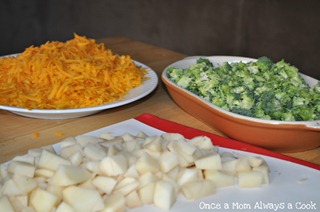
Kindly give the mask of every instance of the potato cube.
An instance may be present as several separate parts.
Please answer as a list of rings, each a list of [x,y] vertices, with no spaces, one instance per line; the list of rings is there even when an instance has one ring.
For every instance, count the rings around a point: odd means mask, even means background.
[[[155,206],[161,209],[165,210],[169,210],[175,202],[177,197],[176,198],[176,194],[175,189],[173,184],[167,181],[161,180],[159,181],[157,181],[155,185],[154,192],[153,201]]]
[[[115,193],[113,194],[105,200],[105,208],[100,212],[125,212],[126,210],[126,204],[125,202],[126,200],[123,194],[119,193]]]
[[[52,178],[50,180],[50,184],[60,186],[68,186],[77,184],[85,181],[91,177],[91,174],[83,168],[81,167],[72,166],[68,165],[61,165],[54,174]]]
[[[205,179],[211,180],[217,188],[218,187],[222,187],[234,185],[234,176],[220,171],[218,170],[205,170],[204,173]]]
[[[212,153],[196,160],[195,163],[196,168],[201,169],[208,169],[221,170],[222,168],[221,158],[219,154],[216,153]]]
[[[63,190],[63,201],[69,205],[76,211],[99,211],[103,209],[104,208],[104,204],[102,199],[100,195],[97,190],[90,189],[74,186],[70,186]]]
[[[215,191],[215,186],[213,182],[209,180],[197,180],[199,181],[195,181],[189,182],[181,186],[181,190],[186,199],[191,200],[195,200],[203,197],[208,196],[214,193]]]
[[[7,212],[15,212],[15,211],[12,205],[7,196],[4,196],[0,197],[0,211]]]
[[[136,168],[138,172],[138,173],[143,174],[150,171],[151,172],[155,173],[160,170],[160,166],[157,160],[153,158],[147,154],[143,154],[137,161],[136,164]]]
[[[35,207],[33,208],[37,211],[50,211],[57,205],[58,201],[58,197],[51,193],[45,190],[38,188],[37,188],[31,192],[30,201],[30,206]]]
[[[126,206],[129,208],[135,208],[142,207],[142,203],[138,194],[136,190],[133,191],[126,196]]]
[[[12,178],[16,185],[20,191],[20,194],[27,194],[31,191],[37,186],[37,182],[32,178],[29,178],[22,175],[15,174]]]
[[[39,168],[47,169],[55,171],[61,165],[71,165],[71,163],[70,161],[59,156],[53,153],[46,150],[43,150],[40,157],[38,165]]]
[[[61,202],[57,208],[55,212],[75,212],[75,211],[71,206],[64,202]]]
[[[262,172],[258,171],[243,171],[238,173],[238,186],[243,188],[258,187],[262,184],[263,180],[263,176]]]
[[[36,167],[33,165],[29,163],[18,161],[11,161],[11,162],[8,166],[8,171],[9,173],[18,174],[28,177],[32,178],[34,175]]]
[[[106,151],[103,147],[98,144],[94,144],[90,143],[86,145],[83,150],[86,157],[91,160],[100,160],[107,156],[107,152]]]
[[[166,151],[162,153],[159,159],[159,163],[162,171],[166,173],[168,172],[179,165],[179,160],[177,154],[173,152]]]
[[[127,157],[122,154],[115,154],[117,155],[112,155],[105,158],[101,160],[100,165],[100,169],[102,173],[108,176],[117,176],[123,174],[127,171],[128,167],[128,161]]]
[[[97,176],[91,181],[94,186],[98,189],[107,194],[110,195],[113,190],[115,187],[118,181],[113,178],[104,176]]]
[[[154,190],[156,182],[151,182],[144,185],[144,186],[139,188],[138,190],[138,194],[142,203],[145,204],[152,204],[154,200],[153,199],[154,194]]]

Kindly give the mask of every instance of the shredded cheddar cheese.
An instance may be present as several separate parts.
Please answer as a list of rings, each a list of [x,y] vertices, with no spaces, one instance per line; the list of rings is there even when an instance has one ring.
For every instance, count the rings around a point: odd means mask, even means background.
[[[56,131],[55,134],[56,136],[60,137],[64,135],[62,132],[58,131]]]
[[[126,94],[133,88],[142,84],[144,77],[147,72],[133,62],[130,56],[114,54],[110,49],[106,49],[103,44],[97,44],[95,40],[74,34],[74,38],[66,42],[60,42],[54,41],[45,43],[39,47],[32,46],[28,48],[22,53],[15,56],[0,58],[0,105],[14,106],[31,109],[66,109],[87,107],[99,105],[112,102],[122,98]]]
[[[39,132],[34,132],[33,135],[34,138],[39,138],[40,134]]]

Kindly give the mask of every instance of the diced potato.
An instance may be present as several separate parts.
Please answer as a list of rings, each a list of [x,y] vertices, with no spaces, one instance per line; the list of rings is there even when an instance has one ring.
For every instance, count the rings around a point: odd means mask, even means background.
[[[71,206],[64,202],[61,202],[57,208],[55,212],[75,212],[75,211]]]
[[[221,170],[222,168],[221,158],[219,154],[215,153],[212,154],[208,155],[207,155],[203,157],[196,160],[195,163],[196,168],[201,169],[208,169]]]
[[[115,155],[109,156],[101,160],[100,165],[100,169],[102,173],[108,176],[117,176],[125,173],[128,168],[128,162],[126,157],[122,154],[117,154]]]
[[[215,186],[213,182],[209,180],[200,180],[196,181],[192,181],[185,184],[181,186],[181,190],[186,199],[191,200],[195,200],[200,198],[203,197],[211,195],[214,193],[215,193]]]
[[[154,191],[153,201],[155,206],[161,209],[165,210],[169,210],[175,202],[177,197],[176,198],[175,189],[174,187],[170,182],[161,180],[157,182],[156,182],[155,186]]]
[[[145,204],[152,204],[154,200],[153,199],[154,194],[154,190],[156,182],[150,182],[144,185],[144,186],[139,188],[138,190],[138,194],[142,203]]]
[[[106,140],[111,140],[115,138],[112,134],[112,132],[104,132],[100,134],[99,137]]]
[[[103,209],[104,209],[104,204],[102,198],[98,192],[96,190],[90,189],[74,186],[70,186],[63,190],[63,201],[69,205],[76,211],[99,211]]]
[[[150,171],[151,172],[156,173],[160,168],[160,166],[157,160],[156,160],[147,154],[143,154],[137,161],[136,164],[136,168],[138,172],[138,173],[143,174]]]
[[[194,168],[181,168],[177,178],[177,182],[180,186],[188,182],[196,181],[203,178],[201,173],[202,171],[198,169]]]
[[[134,164],[130,166],[127,170],[124,175],[124,177],[131,177],[138,178],[139,176],[139,174],[136,168],[136,165]]]
[[[102,174],[101,169],[100,171],[100,166],[101,162],[99,161],[90,161],[82,163],[82,167],[83,167],[92,173],[98,174]]]
[[[166,173],[168,172],[179,165],[179,161],[178,157],[175,153],[167,151],[164,151],[161,155],[159,159],[159,164],[161,168],[162,171]]]
[[[12,161],[8,166],[8,171],[9,173],[22,175],[28,177],[33,177],[35,172],[36,167],[33,165],[32,164],[20,161]]]
[[[262,158],[258,157],[250,156],[246,156],[246,157],[248,160],[251,167],[258,167],[264,163],[264,160]]]
[[[77,152],[73,154],[68,158],[72,164],[73,165],[78,166],[82,163],[83,159],[83,157],[81,153],[79,152]]]
[[[36,169],[35,171],[35,175],[33,176],[38,177],[42,177],[49,178],[53,176],[54,175],[54,171],[47,169]]]
[[[236,168],[238,163],[238,159],[232,158],[234,159],[229,158],[229,160],[222,162],[222,170],[227,173],[231,175],[235,175],[237,173],[237,169]]]
[[[39,188],[35,188],[31,193],[30,200],[30,206],[31,206],[37,211],[50,211],[57,205],[58,201],[58,197],[51,193],[45,190]]]
[[[100,212],[125,212],[126,210],[126,200],[123,194],[119,193],[115,193],[113,194],[105,200],[105,208]]]
[[[78,143],[83,147],[84,147],[88,144],[90,143],[92,144],[99,143],[103,141],[101,138],[95,136],[85,135],[80,135],[75,137],[77,143]]]
[[[115,155],[121,152],[121,148],[120,145],[114,144],[112,145],[108,145],[107,155],[110,156]]]
[[[12,205],[7,196],[4,196],[0,197],[0,211],[7,212],[15,212],[15,211]]]
[[[27,194],[33,190],[37,185],[37,182],[32,178],[26,177],[22,175],[16,174],[14,174],[12,178],[15,183],[17,187],[20,191],[20,194]]]
[[[91,160],[100,160],[107,156],[107,153],[103,147],[102,147],[98,144],[97,144],[90,143],[86,145],[83,150],[85,156]]]
[[[247,157],[241,157],[243,158],[239,158],[235,168],[236,168],[236,172],[241,172],[245,171],[243,172],[251,171],[251,167],[249,161]]]
[[[187,155],[191,155],[189,156],[193,155],[197,148],[190,143],[185,141],[187,140],[184,139],[182,140],[180,140],[176,141],[177,147],[178,148],[180,152],[182,152]]]
[[[12,178],[11,178],[7,180],[6,180],[1,189],[2,194],[4,195],[8,195],[11,196],[9,195],[15,196],[13,195],[18,195],[22,194],[22,192],[18,187]]]
[[[205,179],[210,180],[213,182],[216,187],[222,187],[234,185],[234,176],[220,171],[218,170],[205,170],[204,173]]]
[[[24,154],[26,155],[17,156],[12,159],[12,161],[18,161],[31,164],[31,165],[35,165],[35,158],[34,156],[29,154]]]
[[[78,143],[75,143],[64,147],[60,149],[60,156],[66,159],[70,157],[76,153],[83,154],[82,146]]]
[[[140,131],[136,136],[136,137],[141,138],[147,139],[146,138],[149,136],[146,134],[142,131]]]
[[[260,171],[263,175],[263,182],[261,183],[265,184],[269,184],[270,183],[269,174],[269,168],[264,162],[263,164],[257,167],[253,167],[252,170],[255,171]]]
[[[197,147],[201,149],[212,150],[215,148],[212,143],[211,139],[206,136],[197,136],[193,138],[190,141],[190,142],[192,145]]]
[[[154,152],[161,152],[163,150],[162,147],[161,138],[158,136],[154,136],[152,140],[149,141],[151,142],[146,143],[145,141],[144,148]]]
[[[261,185],[263,181],[263,176],[262,172],[258,171],[243,171],[238,173],[238,186],[244,188],[257,187],[261,186]]]
[[[62,149],[71,145],[75,144],[76,142],[76,138],[74,137],[66,137],[68,138],[64,138],[60,143],[60,149]]]
[[[94,186],[98,189],[109,195],[110,195],[113,190],[115,187],[118,181],[113,178],[104,176],[97,176],[91,181]]]
[[[61,142],[59,154],[50,146],[30,150],[27,155],[15,157],[10,163],[0,165],[0,211],[13,211],[30,212],[45,211],[52,212],[97,211],[101,212],[110,211],[124,211],[128,208],[135,208],[150,204],[164,210],[170,209],[176,200],[178,195],[182,194],[186,199],[195,200],[213,194],[216,188],[238,184],[238,186],[247,188],[254,187],[269,183],[269,168],[266,162],[261,158],[252,156],[238,155],[229,152],[219,153],[218,148],[212,145],[210,138],[203,136],[199,136],[189,140],[177,133],[170,133],[149,137],[143,132],[135,136],[127,132],[120,136],[102,135],[103,139],[87,135],[66,138]]]
[[[174,187],[176,195],[178,196],[178,195],[180,191],[180,186],[175,179],[173,179],[167,175],[165,174],[159,179],[162,180],[163,180],[171,183]]]
[[[125,196],[132,192],[132,191],[137,189],[139,185],[139,183],[135,178],[125,177],[119,182],[118,183],[114,188],[115,192],[119,192],[121,193]]]
[[[129,208],[135,208],[142,207],[142,203],[138,194],[136,190],[133,191],[126,196],[126,206]]]
[[[26,195],[19,195],[15,196],[9,196],[9,200],[11,203],[15,211],[22,211],[26,208],[28,207],[28,196]]]
[[[39,168],[47,169],[55,171],[61,165],[71,165],[71,163],[70,161],[59,156],[53,153],[46,150],[43,150],[40,157],[38,167]]]
[[[85,181],[91,177],[91,174],[83,168],[81,167],[72,166],[68,165],[61,165],[57,170],[52,177],[50,181],[50,184],[60,186],[68,186],[77,184]]]
[[[156,182],[158,179],[155,175],[155,174],[151,172],[147,172],[145,173],[141,175],[140,174],[139,180],[140,184],[139,186],[140,188],[152,182]]]
[[[48,186],[46,188],[47,191],[53,194],[58,198],[58,202],[60,202],[62,200],[63,196],[62,197],[62,192],[64,188],[65,187],[62,187],[54,185],[48,184]]]
[[[167,147],[169,151],[175,153],[177,156],[179,160],[179,165],[182,167],[188,167],[194,165],[194,161],[195,159],[193,155],[192,154],[190,155],[183,151],[182,150],[180,146],[179,147],[178,142],[172,142],[168,144]]]
[[[185,139],[184,136],[178,133],[163,133],[161,136],[162,138],[168,141],[172,142],[180,140],[184,140]]]
[[[176,180],[177,179],[181,169],[184,169],[179,166],[176,166],[176,167],[172,169],[168,172],[165,174],[172,179]]]
[[[135,141],[136,137],[129,133],[125,133],[121,136],[122,138],[125,142],[128,141]]]

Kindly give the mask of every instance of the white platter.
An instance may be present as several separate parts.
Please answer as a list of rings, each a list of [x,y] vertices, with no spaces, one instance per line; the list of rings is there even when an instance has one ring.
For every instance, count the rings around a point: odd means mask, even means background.
[[[33,109],[31,110],[23,108],[7,106],[0,105],[0,109],[6,110],[18,115],[32,118],[47,119],[61,119],[76,118],[91,115],[100,112],[100,111],[117,107],[131,103],[140,99],[146,96],[152,92],[156,88],[158,84],[158,77],[156,73],[149,67],[139,62],[135,61],[136,65],[143,67],[141,68],[146,68],[147,73],[145,77],[150,78],[144,81],[142,85],[132,89],[129,93],[119,100],[111,103],[97,106],[91,107],[72,109],[53,110],[39,109]]]
[[[246,189],[233,186],[217,189],[216,194],[211,196],[194,201],[189,201],[180,195],[177,201],[170,211],[199,211],[203,210],[232,211],[300,211],[304,207],[314,207],[317,209],[312,211],[319,211],[320,207],[320,200],[319,196],[320,186],[320,171],[301,165],[287,161],[267,156],[220,147],[219,152],[231,152],[235,154],[250,155],[262,157],[267,162],[270,169],[270,179],[271,183],[258,188],[252,188]],[[130,119],[125,121],[87,133],[89,135],[98,136],[102,133],[110,132],[114,135],[121,135],[128,132],[134,135],[142,131],[146,133],[148,136],[159,135],[164,132],[156,129],[134,119]],[[141,208],[134,209],[128,211],[163,211],[151,205],[148,205]],[[58,153],[61,145],[60,144],[58,143],[53,146]]]

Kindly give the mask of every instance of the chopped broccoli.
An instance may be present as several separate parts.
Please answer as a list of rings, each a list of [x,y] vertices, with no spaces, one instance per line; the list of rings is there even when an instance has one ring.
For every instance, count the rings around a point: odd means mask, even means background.
[[[211,61],[206,58],[199,58],[197,61],[197,63],[206,63],[204,64],[208,67],[213,67],[213,64],[210,62]]]
[[[231,112],[232,112],[242,115],[252,117],[254,117],[254,115],[250,110],[242,108],[234,107],[232,109],[231,107]]]
[[[266,72],[267,70],[267,72],[272,69],[273,64],[272,60],[264,56],[257,59],[259,60],[256,61],[256,65],[261,72]]]
[[[275,63],[270,59],[266,57],[260,57],[257,61],[251,62],[238,62],[230,63],[226,62],[215,68],[208,58],[199,58],[196,63],[185,69],[173,68],[168,69],[168,77],[179,86],[188,90],[206,100],[226,110],[246,116],[271,120],[298,121],[320,120],[320,81],[312,89],[301,77],[297,68],[282,60]]]

